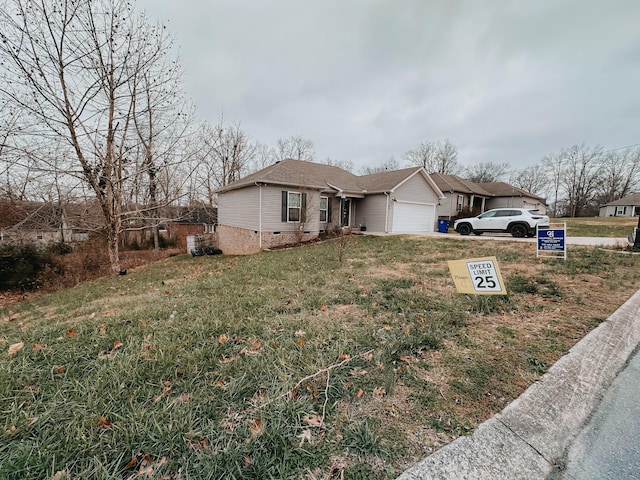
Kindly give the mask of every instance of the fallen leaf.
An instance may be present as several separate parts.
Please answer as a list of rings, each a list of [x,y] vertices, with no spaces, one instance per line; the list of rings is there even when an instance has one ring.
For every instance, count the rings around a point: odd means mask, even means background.
[[[97,427],[110,427],[112,424],[112,422],[105,417],[101,416],[99,419]]]
[[[95,318],[96,316],[96,312],[92,312],[89,317],[91,319]]]
[[[348,360],[351,358],[350,355],[342,353],[338,358],[338,361],[341,362]]]
[[[37,417],[27,418],[27,425],[30,426],[31,426],[37,422],[38,418]]]
[[[223,363],[228,363],[232,362],[236,360],[240,357],[240,355],[236,355],[229,357],[223,355],[220,361]]]
[[[243,465],[245,468],[250,466],[252,464],[252,460],[251,456],[247,455],[244,455],[243,458]]]
[[[300,395],[297,390],[298,389],[292,388],[289,393],[290,397],[295,400],[299,398],[300,396]]]
[[[297,438],[301,439],[300,440],[300,447],[302,447],[305,441],[311,444],[312,442],[312,431],[309,429],[304,429],[301,434],[297,435]]]
[[[365,393],[363,389],[359,389],[356,395],[357,398],[363,398]]]
[[[184,404],[190,402],[192,399],[192,395],[190,394],[184,394],[174,399],[174,403],[177,404]]]
[[[107,333],[107,329],[105,324],[101,324],[97,326],[99,327],[98,328],[99,332],[101,335],[105,335]]]
[[[222,389],[226,388],[226,383],[224,379],[219,379],[213,384],[217,387]]]
[[[323,425],[323,418],[319,415],[307,415],[303,417],[304,424],[305,423],[311,427],[319,427]]]
[[[66,371],[65,367],[61,366],[55,366],[53,370],[55,374],[62,374]]]
[[[72,329],[68,329],[66,333],[66,336],[70,338],[76,337],[78,334],[78,332],[76,330]]]
[[[68,478],[70,478],[70,473],[68,469],[64,469],[66,470],[61,470],[56,472],[51,478],[51,480],[64,480]]]
[[[252,436],[255,437],[261,434],[263,429],[263,423],[261,419],[251,419],[250,424],[249,430]]]
[[[328,308],[327,305],[323,304],[322,306],[321,304],[321,311],[327,311]]]
[[[303,339],[298,339],[296,343],[296,345],[300,348],[302,348],[304,344],[304,343]]]
[[[379,396],[381,397],[386,395],[386,391],[384,387],[375,387],[373,391],[374,395]]]
[[[18,430],[16,426],[14,425],[13,425],[8,429],[7,429],[5,433],[10,436],[15,434]]]
[[[367,361],[371,361],[373,358],[373,353],[371,352],[369,352],[365,354],[364,353],[363,358]]]
[[[228,337],[226,334],[222,334],[218,336],[218,343],[222,344],[227,342],[228,341]]]
[[[8,351],[8,355],[10,356],[14,355],[19,352],[24,348],[24,342],[21,342],[10,345]]]
[[[117,341],[115,342],[113,347],[112,352],[121,347],[124,345],[122,342]]]
[[[405,355],[400,357],[400,360],[408,364],[410,364],[412,360],[412,357],[408,356],[409,355]]]
[[[32,346],[32,350],[34,351],[38,351],[43,350],[48,346],[43,342],[37,342]]]
[[[0,345],[2,345],[6,343],[6,340],[2,338],[0,338]]]
[[[156,403],[162,399],[162,398],[168,394],[171,389],[171,383],[169,382],[165,382],[162,391],[158,396],[154,398],[154,402]]]

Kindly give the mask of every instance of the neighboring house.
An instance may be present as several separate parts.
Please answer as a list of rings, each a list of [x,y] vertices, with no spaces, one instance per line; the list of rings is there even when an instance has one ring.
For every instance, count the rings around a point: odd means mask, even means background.
[[[176,243],[176,247],[186,249],[187,243],[187,236],[192,235],[197,235],[214,233],[215,226],[217,223],[217,207],[181,207],[175,214],[175,219],[167,222],[165,226],[167,234],[171,239],[175,239]]]
[[[3,202],[0,206],[2,213],[0,217],[0,244],[28,244],[43,247],[58,243],[77,243],[88,239],[88,235],[73,227],[66,208],[50,203],[28,202]]]
[[[218,190],[218,217],[217,238],[218,246],[224,253],[235,254],[256,252],[266,248],[293,244],[314,239],[322,233],[341,228],[351,228],[377,232],[434,232],[436,219],[436,205],[443,195],[426,171],[418,167],[363,176],[358,176],[335,166],[285,159]]]
[[[600,207],[599,212],[599,217],[620,216],[627,216],[631,217],[640,215],[640,192],[635,192],[620,199],[606,204]]]
[[[494,208],[509,207],[537,209],[546,214],[546,205],[544,199],[524,190],[503,182],[496,182],[476,183],[462,178],[458,176],[438,173],[430,173],[433,179],[445,196],[438,206],[438,217],[451,219],[464,212],[469,215],[481,213]]]
[[[545,214],[547,209],[544,198],[535,195],[527,191],[503,182],[487,182],[477,184],[492,195],[487,201],[487,209],[510,207],[520,208],[535,209],[539,210]]]
[[[437,173],[430,173],[431,177],[443,193],[445,197],[438,205],[437,212],[438,217],[450,219],[457,216],[463,212],[472,213],[480,213],[487,210],[487,201],[492,198],[493,194],[484,189],[481,185],[462,178],[456,175]]]

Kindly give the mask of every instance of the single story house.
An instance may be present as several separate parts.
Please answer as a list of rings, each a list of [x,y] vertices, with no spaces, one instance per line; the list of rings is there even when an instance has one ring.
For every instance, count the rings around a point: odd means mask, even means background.
[[[640,215],[640,192],[636,192],[622,198],[606,204],[600,207],[599,212],[599,217],[622,216],[627,216],[631,217]]]
[[[437,210],[438,217],[451,219],[462,214],[468,216],[478,214],[494,208],[512,207],[537,209],[546,214],[546,204],[543,198],[504,182],[493,182],[477,183],[467,180],[455,175],[436,173],[431,173],[431,177],[445,195],[445,199],[440,201]]]
[[[418,167],[358,176],[336,166],[290,159],[286,159],[245,177],[218,190],[218,208],[217,245],[224,253],[233,254],[253,253],[263,249],[311,240],[326,232],[342,228],[360,229],[375,232],[409,233],[434,231],[436,222],[436,205],[444,196],[423,167]]]
[[[73,221],[69,213],[70,207],[51,203],[14,201],[0,203],[0,210],[2,214],[0,218],[0,244],[16,245],[23,244],[28,244],[43,248],[58,243],[76,243],[88,240],[88,235],[86,231],[78,227]]]
[[[509,208],[507,207],[534,209],[540,210],[544,214],[547,209],[545,199],[520,188],[516,187],[504,182],[487,182],[477,184],[492,195],[487,201],[487,209],[500,208]]]
[[[438,205],[437,210],[437,217],[451,219],[464,212],[469,214],[476,213],[481,213],[487,210],[487,201],[493,197],[491,193],[484,189],[481,185],[462,178],[456,175],[437,173],[430,173],[431,177],[443,193],[445,197]]]

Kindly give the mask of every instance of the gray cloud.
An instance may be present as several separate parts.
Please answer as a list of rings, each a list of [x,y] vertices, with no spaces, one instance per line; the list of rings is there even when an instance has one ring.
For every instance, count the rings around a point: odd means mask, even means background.
[[[222,111],[229,120],[239,121],[247,132],[261,142],[274,145],[277,139],[300,134],[314,141],[318,158],[350,159],[359,167],[367,164],[376,165],[394,155],[397,159],[421,142],[448,138],[458,146],[462,163],[469,165],[483,161],[510,162],[517,168],[536,163],[546,154],[575,143],[600,144],[609,149],[639,143],[640,107],[636,88],[640,81],[640,31],[636,24],[640,14],[640,3],[635,0],[622,1],[544,0],[539,1],[475,0],[409,0],[397,2],[377,0],[273,1],[251,0],[139,0],[139,5],[155,19],[166,22],[177,37],[186,74],[186,88],[203,118],[214,120]]]

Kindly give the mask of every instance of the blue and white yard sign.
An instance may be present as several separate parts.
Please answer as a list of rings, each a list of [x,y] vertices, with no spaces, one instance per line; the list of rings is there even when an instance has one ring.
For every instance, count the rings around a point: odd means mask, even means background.
[[[551,257],[564,258],[566,261],[566,223],[561,224],[552,224],[546,227],[538,227],[537,232],[537,256],[540,257],[541,252],[544,252],[544,256]],[[561,229],[557,227],[561,225]],[[550,228],[553,225],[555,228]]]

